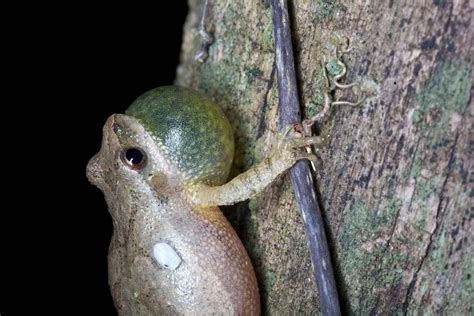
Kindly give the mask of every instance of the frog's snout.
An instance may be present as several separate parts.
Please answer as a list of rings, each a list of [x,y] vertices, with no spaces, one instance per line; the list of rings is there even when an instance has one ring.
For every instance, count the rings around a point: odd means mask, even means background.
[[[86,174],[89,181],[93,184],[97,186],[98,186],[101,181],[103,177],[103,170],[100,165],[99,160],[99,154],[95,154],[89,161],[86,168]]]
[[[106,167],[104,163],[104,159],[108,154],[110,150],[110,145],[113,141],[114,135],[116,138],[115,124],[116,114],[110,116],[107,120],[103,129],[103,135],[102,146],[100,149],[100,151],[91,158],[88,163],[86,169],[87,178],[92,184],[101,188],[100,184],[104,183],[104,179]]]

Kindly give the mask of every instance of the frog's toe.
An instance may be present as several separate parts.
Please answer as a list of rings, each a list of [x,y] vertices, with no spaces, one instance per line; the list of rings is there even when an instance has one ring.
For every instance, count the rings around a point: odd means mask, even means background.
[[[317,147],[321,147],[329,143],[331,138],[330,134],[327,134],[319,136],[296,137],[288,139],[286,141],[285,145],[289,148],[298,148],[313,145]]]

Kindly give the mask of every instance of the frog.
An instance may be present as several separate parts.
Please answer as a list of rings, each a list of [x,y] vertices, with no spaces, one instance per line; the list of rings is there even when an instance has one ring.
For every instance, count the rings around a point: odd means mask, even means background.
[[[273,147],[268,157],[227,182],[235,151],[232,128],[221,107],[208,97],[189,88],[178,86],[162,86],[146,92],[135,100],[123,114],[112,114],[103,127],[102,145],[98,153],[91,158],[87,165],[87,178],[103,192],[113,223],[113,231],[108,258],[109,283],[115,307],[120,315],[219,314],[259,315],[261,311],[257,279],[250,259],[239,237],[218,206],[231,205],[257,195],[300,160],[315,160],[316,156],[302,148],[314,145],[317,149],[327,143],[328,136],[308,136],[302,133],[300,124],[291,124],[277,133]]]

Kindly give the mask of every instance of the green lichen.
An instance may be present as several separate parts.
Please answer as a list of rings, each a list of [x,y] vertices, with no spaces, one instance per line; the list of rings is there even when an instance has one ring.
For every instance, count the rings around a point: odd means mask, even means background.
[[[472,299],[474,296],[474,281],[473,277],[474,271],[474,256],[471,255],[466,261],[461,270],[462,272],[462,280],[460,286],[460,301],[465,302],[470,302],[469,306],[470,312],[474,311],[474,302]]]
[[[414,228],[418,229],[421,233],[426,230],[428,224],[427,219],[433,217],[433,208],[431,204],[433,199],[439,198],[439,191],[436,185],[440,180],[438,176],[427,179],[421,177],[417,180],[415,189],[411,204],[411,208],[417,211],[413,223]]]
[[[226,95],[226,91],[234,89],[237,84],[238,78],[238,73],[233,65],[224,63],[218,65],[218,64],[211,62],[205,62],[201,67],[201,73],[200,90],[204,92],[209,95],[214,95],[216,94],[221,95]],[[221,105],[225,108],[225,103]]]
[[[361,89],[366,92],[367,92],[367,95],[378,95],[380,92],[380,84],[378,84],[376,80],[370,77],[366,76],[362,77],[364,78],[361,78],[362,82],[361,83]]]
[[[470,96],[470,67],[467,63],[453,61],[440,65],[424,89],[421,90],[415,98],[415,102],[418,108],[413,114],[411,122],[419,128],[420,140],[413,161],[411,169],[407,169],[405,175],[407,183],[411,179],[415,179],[416,186],[410,207],[416,212],[413,221],[414,228],[418,230],[420,237],[431,225],[435,210],[432,205],[440,198],[442,178],[446,177],[448,169],[446,168],[438,174],[427,177],[422,176],[422,171],[432,169],[430,160],[436,153],[437,148],[444,150],[454,141],[455,135],[451,123],[454,115],[462,115]],[[423,246],[423,238],[413,238],[413,242],[420,244],[415,246]]]
[[[418,312],[422,312],[427,300],[430,300],[434,289],[433,283],[436,283],[436,287],[445,286],[450,286],[454,292],[450,297],[452,299],[440,303],[441,310],[438,313],[445,314],[467,314],[467,309],[473,306],[472,299],[474,292],[474,285],[472,275],[474,272],[474,258],[468,254],[469,250],[466,248],[458,248],[458,251],[465,252],[465,260],[452,260],[452,256],[463,258],[463,256],[458,254],[450,253],[457,243],[453,242],[446,230],[445,226],[442,226],[439,232],[433,240],[431,250],[426,261],[426,269],[431,273],[421,275],[418,281],[417,292],[419,300],[415,301],[413,297],[410,302],[410,308]],[[463,242],[459,239],[458,243]],[[467,304],[465,302],[472,302]]]
[[[263,263],[263,253],[262,248],[259,242],[261,239],[259,228],[259,223],[257,219],[251,215],[246,223],[247,223],[244,233],[246,237],[243,242],[253,264],[260,287],[263,292],[261,297],[268,298],[273,290],[276,280],[276,272]],[[254,198],[249,201],[248,206],[252,215],[258,212],[258,207],[260,204],[259,198]]]
[[[234,63],[235,59],[231,61],[228,53],[225,53],[222,63],[218,64],[209,61],[201,66],[201,79],[199,89],[208,95],[215,96],[219,103],[228,117],[235,117],[235,112],[237,108],[241,108],[241,112],[245,112],[245,107],[252,103],[245,99],[245,95],[236,95],[228,92],[234,91],[236,86],[238,86],[240,70],[240,65]],[[235,149],[233,160],[233,168],[231,169],[230,178],[234,177],[250,166],[255,162],[255,156],[254,143],[243,135],[253,135],[255,131],[254,121],[248,120],[244,117],[237,120],[232,120],[231,123],[234,131]]]
[[[244,229],[244,233],[246,237],[243,241],[246,249],[252,262],[257,269],[258,266],[258,273],[264,273],[261,271],[262,267],[262,251],[261,246],[258,242],[260,239],[259,223],[255,216],[251,216],[259,211],[258,210],[260,203],[260,199],[257,197],[250,199],[247,205],[250,214],[247,221]]]
[[[448,144],[454,141],[455,133],[451,125],[452,119],[454,115],[461,115],[469,101],[470,95],[470,74],[471,70],[468,63],[456,61],[452,61],[440,65],[425,88],[420,91],[415,98],[417,108],[412,116],[412,123],[419,128],[420,138],[419,148],[430,148],[430,151],[422,150],[417,150],[414,157],[411,169],[407,169],[405,176],[407,181],[413,178],[417,180],[416,185],[415,195],[413,199],[415,205],[421,209],[421,213],[425,215],[428,210],[427,200],[434,194],[438,194],[436,184],[440,182],[438,177],[443,177],[447,174],[447,169],[443,169],[442,174],[425,179],[420,175],[424,169],[431,169],[429,161],[433,152],[438,148],[446,148]]]
[[[319,20],[325,21],[330,20],[333,16],[337,8],[337,6],[334,2],[326,0],[316,0],[317,8],[317,16]]]
[[[276,280],[276,276],[275,272],[271,269],[267,269],[269,270],[264,271],[263,276],[263,283],[264,289],[266,293],[270,293],[272,290]]]
[[[399,210],[401,205],[400,201],[392,197],[392,198],[387,201],[385,208],[385,212],[383,212],[387,215],[388,214],[390,218],[389,219],[387,216],[386,221],[389,221],[393,219],[395,214]]]
[[[434,269],[440,273],[442,272],[447,261],[446,245],[448,243],[446,234],[444,231],[437,235],[437,236],[434,241],[434,245],[433,249],[430,253],[430,257],[429,259],[430,263]],[[448,268],[449,270],[449,265]]]
[[[345,146],[341,147],[341,151],[345,153],[345,154],[349,154],[351,153],[353,149],[353,145],[352,144],[350,145],[343,145]]]
[[[215,28],[224,32],[216,35],[216,41],[210,48],[218,50],[219,60],[210,58],[203,64],[199,66],[199,72],[198,89],[209,95],[213,96],[220,104],[228,116],[234,118],[231,122],[233,128],[236,147],[231,177],[240,173],[255,162],[254,143],[256,128],[255,116],[248,114],[255,112],[254,106],[255,100],[250,100],[251,94],[236,88],[244,84],[251,85],[257,84],[264,74],[257,65],[250,65],[248,57],[240,52],[243,45],[263,45],[257,42],[252,42],[247,38],[243,38],[241,34],[250,34],[252,26],[246,25],[243,21],[241,7],[234,3],[230,3],[226,6],[223,19],[215,23],[222,24]],[[220,42],[219,38],[226,38],[225,43]],[[259,30],[263,29],[263,23],[261,27],[256,26]]]
[[[326,88],[327,90],[327,83],[325,78],[324,73],[321,68],[317,67],[313,75],[315,79],[315,88],[312,100],[305,104],[304,113],[306,118],[312,117],[318,113],[323,110],[324,104],[324,95],[323,93]]]
[[[243,239],[244,245],[251,260],[256,271],[256,273],[260,283],[262,282],[260,275],[261,276],[265,274],[264,266],[262,263],[262,251],[261,246],[258,241],[260,240],[259,224],[257,219],[250,214],[244,228],[243,234],[247,237]],[[248,206],[252,215],[257,211],[258,203],[258,198],[254,198],[249,201]]]
[[[471,69],[469,64],[465,62],[454,61],[441,64],[437,69],[434,75],[426,87],[416,96],[415,101],[418,107],[412,117],[412,123],[419,127],[423,136],[430,139],[430,144],[432,148],[444,145],[453,138],[450,123],[452,118],[455,113],[461,114],[470,98],[470,77]]]
[[[224,24],[228,25],[231,24],[236,23],[240,20],[239,16],[240,17],[239,13],[237,10],[232,4],[228,6],[224,14],[223,20]]]
[[[412,123],[416,125],[417,125],[422,122],[423,118],[423,112],[420,110],[415,110],[412,116]]]
[[[344,248],[356,245],[360,245],[365,242],[370,241],[372,237],[376,236],[381,228],[386,224],[391,222],[395,219],[396,213],[400,209],[401,202],[393,197],[388,199],[384,208],[375,213],[375,210],[368,208],[365,203],[358,201],[354,202],[344,219],[344,232],[340,238]]]
[[[259,199],[257,198],[251,198],[249,201],[248,206],[251,212],[254,213],[258,211],[259,201]]]
[[[384,207],[378,211],[359,201],[354,202],[344,219],[343,226],[343,233],[340,240],[341,246],[344,251],[341,260],[341,267],[344,277],[347,281],[346,285],[349,304],[356,314],[369,310],[376,304],[377,298],[376,293],[367,294],[374,289],[381,287],[385,284],[391,284],[400,280],[404,269],[405,256],[395,253],[390,253],[385,242],[373,242],[376,238],[383,234],[381,230],[388,225],[393,225],[397,213],[401,206],[401,201],[393,197],[388,199]]]
[[[342,73],[343,69],[342,67],[335,58],[333,58],[326,64],[326,68],[327,70],[329,75],[333,77],[338,75]]]
[[[249,84],[253,84],[258,78],[262,78],[263,74],[263,73],[259,68],[255,67],[245,67],[244,70],[245,76],[246,74],[247,81]]]
[[[445,154],[446,150],[456,137],[456,131],[451,124],[455,115],[461,116],[469,102],[470,94],[470,77],[471,69],[468,63],[457,61],[450,61],[438,66],[433,75],[425,86],[415,97],[415,103],[417,108],[412,115],[412,123],[418,128],[420,137],[413,160],[411,168],[406,170],[404,175],[407,182],[414,180],[415,186],[410,205],[410,211],[414,217],[411,222],[413,230],[409,241],[401,234],[391,243],[415,249],[426,246],[426,232],[433,228],[433,223],[436,219],[436,206],[440,199],[442,179],[447,176],[448,169],[446,168],[438,174],[431,175],[432,165],[431,158],[439,154]],[[450,274],[451,266],[446,268],[448,242],[446,232],[441,228],[434,237],[427,260],[430,271],[439,278]],[[424,278],[420,276],[416,290],[417,296],[421,301],[410,300],[409,312],[414,313],[425,313],[423,300],[429,299],[432,286],[432,278]],[[403,265],[409,266],[417,263],[408,257]],[[430,176],[422,176],[424,171]],[[393,256],[389,259],[397,262]],[[448,308],[448,301],[443,308]]]
[[[420,204],[419,205],[424,208],[428,207],[428,201],[430,197],[432,197],[433,193],[436,192],[436,187],[434,183],[439,183],[439,179],[436,177],[428,179],[425,181],[419,181],[417,185],[415,194],[418,199],[419,199]]]
[[[322,101],[319,101],[318,98],[319,94],[317,94],[315,100],[311,101],[306,105],[305,110],[305,117],[313,117],[323,109]]]
[[[273,42],[273,26],[270,18],[270,23],[267,24],[263,31],[261,35],[261,43],[265,50],[273,50],[274,45]]]

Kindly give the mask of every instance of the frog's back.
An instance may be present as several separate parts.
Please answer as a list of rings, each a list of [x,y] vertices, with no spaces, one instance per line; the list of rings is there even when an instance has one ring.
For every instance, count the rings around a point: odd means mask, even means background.
[[[184,172],[188,181],[201,181],[215,185],[224,183],[228,176],[234,152],[234,145],[231,127],[221,108],[207,97],[197,92],[181,86],[166,86],[153,89],[145,93],[135,100],[125,113],[141,121],[147,130],[151,132],[170,160],[177,165],[180,170]]]

